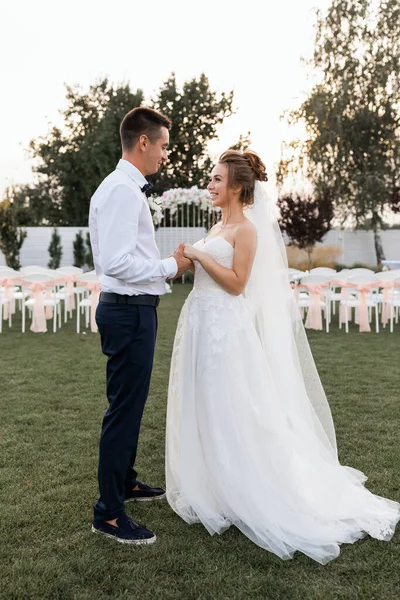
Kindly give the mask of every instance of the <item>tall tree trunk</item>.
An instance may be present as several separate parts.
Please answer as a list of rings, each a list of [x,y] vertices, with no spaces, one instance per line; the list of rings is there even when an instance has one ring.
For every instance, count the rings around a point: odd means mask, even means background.
[[[377,264],[380,265],[383,259],[385,261],[385,256],[383,248],[382,240],[381,235],[381,220],[378,214],[374,213],[372,217],[372,223],[374,235],[374,243],[376,255]]]

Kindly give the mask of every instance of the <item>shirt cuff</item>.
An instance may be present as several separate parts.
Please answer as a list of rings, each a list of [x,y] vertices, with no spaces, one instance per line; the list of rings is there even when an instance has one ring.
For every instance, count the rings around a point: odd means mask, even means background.
[[[164,259],[161,261],[163,274],[166,278],[173,278],[177,274],[178,268],[177,263],[174,257],[171,257]]]

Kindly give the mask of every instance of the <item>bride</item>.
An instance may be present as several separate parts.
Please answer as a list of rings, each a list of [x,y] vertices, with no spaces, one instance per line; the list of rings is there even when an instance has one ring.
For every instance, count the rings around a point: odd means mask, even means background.
[[[255,543],[286,560],[299,550],[323,565],[338,556],[340,544],[354,542],[368,534],[380,540],[390,540],[400,516],[400,504],[372,494],[363,485],[366,479],[362,473],[338,462],[333,421],[288,280],[285,249],[276,219],[274,204],[269,200],[262,181],[266,179],[264,164],[254,152],[226,151],[213,169],[208,187],[213,205],[222,210],[222,221],[212,228],[208,236],[192,246],[185,245],[184,255],[194,261],[195,282],[180,315],[173,350],[168,398],[166,464],[167,498],[174,511],[188,523],[202,523],[211,534],[220,533],[233,524]]]

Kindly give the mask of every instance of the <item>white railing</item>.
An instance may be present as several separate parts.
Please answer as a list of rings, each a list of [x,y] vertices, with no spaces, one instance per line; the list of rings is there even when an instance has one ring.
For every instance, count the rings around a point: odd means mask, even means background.
[[[192,227],[196,228],[203,227],[208,231],[220,218],[218,213],[210,208],[207,210],[193,204],[179,204],[175,210],[165,209],[163,217],[158,227],[161,228]]]
[[[180,204],[172,211],[169,209],[165,209],[163,218],[156,230],[155,234],[156,242],[162,257],[171,255],[178,245],[182,242],[193,244],[204,237],[210,229],[220,218],[219,214],[211,209],[204,209],[196,205]]]

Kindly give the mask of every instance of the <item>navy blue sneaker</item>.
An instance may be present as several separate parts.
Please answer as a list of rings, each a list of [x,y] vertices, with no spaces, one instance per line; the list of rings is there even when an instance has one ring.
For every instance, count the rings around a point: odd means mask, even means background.
[[[134,521],[123,512],[117,519],[117,527],[111,525],[105,521],[99,520],[94,520],[92,526],[92,533],[99,533],[120,543],[135,545],[146,545],[154,543],[156,540],[156,535],[151,531],[142,525]]]
[[[140,489],[132,489],[126,492],[125,502],[142,501],[150,501],[162,499],[166,496],[166,491],[161,488],[154,488],[148,485],[144,484],[140,482],[136,482],[135,487],[138,487]]]

